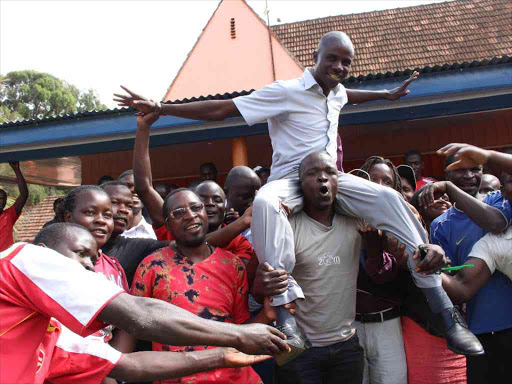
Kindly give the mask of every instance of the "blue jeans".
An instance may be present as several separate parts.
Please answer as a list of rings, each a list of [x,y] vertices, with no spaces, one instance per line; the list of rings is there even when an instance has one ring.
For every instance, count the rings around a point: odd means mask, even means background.
[[[351,338],[344,342],[337,343],[326,347],[311,347],[304,353],[295,359],[281,367],[276,367],[275,384],[282,384],[361,384],[363,379],[364,355],[363,349],[360,345],[356,334]]]

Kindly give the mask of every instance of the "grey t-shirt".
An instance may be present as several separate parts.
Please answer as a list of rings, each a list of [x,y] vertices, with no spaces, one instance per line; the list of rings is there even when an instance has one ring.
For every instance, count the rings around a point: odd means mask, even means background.
[[[355,334],[353,323],[355,319],[356,290],[361,244],[361,237],[357,230],[358,223],[357,219],[335,214],[332,226],[327,227],[309,217],[305,212],[302,211],[290,217],[290,223],[294,232],[296,262],[292,275],[303,290],[306,299],[296,301],[297,307],[296,319],[299,326],[314,346],[322,347],[345,341]]]

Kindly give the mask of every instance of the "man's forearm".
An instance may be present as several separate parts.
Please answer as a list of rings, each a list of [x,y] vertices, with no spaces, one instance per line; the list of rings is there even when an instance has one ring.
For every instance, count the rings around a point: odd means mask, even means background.
[[[162,215],[162,209],[163,201],[160,196],[154,189],[152,185],[152,178],[151,165],[149,153],[150,128],[138,123],[135,142],[133,162],[135,189],[137,194],[146,208],[152,220],[154,227],[159,228],[164,225],[164,219]]]
[[[445,182],[447,185],[446,190],[451,202],[456,204],[457,209],[464,211],[472,221],[485,230],[494,233],[502,232],[507,226],[507,222],[504,216],[499,210],[484,203],[464,192],[460,189],[450,182]]]
[[[241,344],[239,327],[232,324],[209,321],[196,316],[185,310],[161,300],[137,297],[122,293],[103,309],[99,316],[102,321],[116,326],[126,331],[139,339],[158,342],[163,344],[183,346],[194,345],[208,345],[237,347]]]
[[[231,241],[247,229],[248,227],[245,225],[242,216],[236,220],[228,225],[208,234],[207,237],[208,242],[212,245],[222,248],[226,247]]]
[[[16,169],[15,173],[20,194],[17,198],[14,205],[17,213],[20,214],[28,198],[29,194],[29,192],[28,187],[25,179],[20,169]]]
[[[351,104],[358,104],[366,102],[384,99],[387,99],[387,95],[390,94],[388,90],[371,91],[361,90],[355,90],[347,89],[348,103]]]
[[[200,351],[179,353],[175,352],[139,352],[123,355],[118,363],[108,376],[120,380],[130,382],[135,382],[161,380],[176,378],[187,376],[195,373],[217,369],[225,367],[222,350],[218,349],[212,349]]]
[[[202,101],[183,104],[162,104],[161,115],[170,115],[194,120],[215,121],[220,121],[230,117],[240,116],[239,112],[232,100],[208,100],[206,101]]]
[[[489,158],[487,164],[489,167],[498,169],[512,175],[512,155],[507,154],[491,150],[489,152]]]

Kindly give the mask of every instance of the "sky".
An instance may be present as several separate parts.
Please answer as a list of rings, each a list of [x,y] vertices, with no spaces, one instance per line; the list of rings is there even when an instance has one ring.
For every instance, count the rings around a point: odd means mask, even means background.
[[[91,88],[95,90],[104,104],[111,108],[116,105],[112,100],[112,94],[121,90],[120,83],[150,99],[161,100],[195,42],[218,5],[219,0],[185,0],[136,1],[120,0],[115,1],[95,0],[85,1],[71,0],[49,1],[0,0],[0,74],[4,75],[12,71],[29,69],[49,73],[84,90]],[[441,2],[446,0],[387,1],[345,0],[268,0],[271,25],[343,14],[347,14]],[[264,19],[265,0],[247,0],[248,4]]]

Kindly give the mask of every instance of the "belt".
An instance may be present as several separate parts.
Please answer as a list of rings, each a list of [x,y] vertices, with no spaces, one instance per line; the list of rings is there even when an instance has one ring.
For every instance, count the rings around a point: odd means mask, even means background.
[[[382,322],[396,318],[401,316],[400,308],[396,307],[389,310],[379,312],[369,313],[356,313],[355,320],[364,323],[371,323]]]

